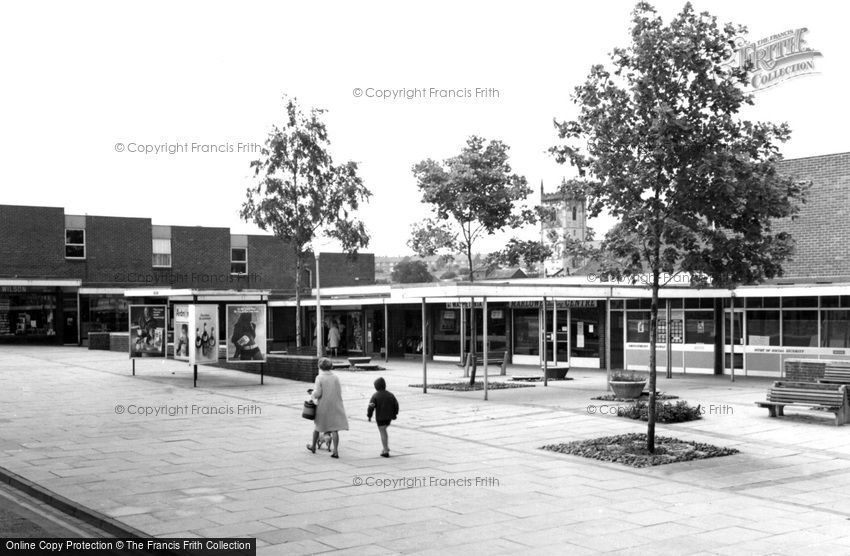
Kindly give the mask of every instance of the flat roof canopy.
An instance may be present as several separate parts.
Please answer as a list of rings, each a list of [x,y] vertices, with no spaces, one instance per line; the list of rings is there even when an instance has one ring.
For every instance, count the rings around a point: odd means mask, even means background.
[[[322,304],[345,306],[413,303],[422,299],[431,300],[461,300],[486,297],[494,300],[511,301],[546,298],[565,299],[626,299],[651,298],[651,288],[644,284],[616,284],[594,283],[586,278],[582,281],[576,280],[555,282],[518,280],[507,282],[470,282],[407,284],[358,287],[334,287],[320,290]],[[687,284],[673,284],[660,288],[659,295],[660,299],[693,298],[713,299],[718,298],[786,297],[850,295],[850,284],[846,283],[828,284],[761,285],[743,286],[733,289],[705,287],[693,287]],[[294,298],[270,303],[275,306],[295,306]],[[317,304],[314,297],[302,298],[302,305],[311,306]]]
[[[124,291],[124,297],[167,297],[173,300],[184,300],[191,301],[196,296],[199,301],[226,300],[242,301],[245,300],[262,300],[267,299],[270,294],[269,290],[209,290],[187,289],[152,288],[138,288]]]
[[[0,286],[13,287],[77,287],[81,286],[82,281],[79,279],[0,279]]]

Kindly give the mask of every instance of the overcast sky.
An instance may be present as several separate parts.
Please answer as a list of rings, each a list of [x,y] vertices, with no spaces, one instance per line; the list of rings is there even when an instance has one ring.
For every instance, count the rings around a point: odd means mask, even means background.
[[[409,168],[426,157],[440,160],[458,153],[470,133],[500,139],[510,145],[512,166],[537,190],[542,179],[549,190],[573,170],[557,165],[545,151],[558,140],[551,121],[576,114],[569,94],[585,78],[592,63],[606,63],[612,47],[627,45],[632,1],[593,2],[226,2],[20,2],[4,4],[0,21],[0,154],[0,204],[64,206],[67,213],[151,217],[155,224],[224,226],[236,233],[258,233],[258,229],[239,220],[238,210],[251,179],[248,163],[257,155],[237,151],[239,144],[264,143],[271,125],[281,119],[283,92],[297,97],[304,106],[324,107],[335,159],[357,161],[374,198],[361,214],[373,236],[369,251],[381,255],[411,254],[406,245],[410,225],[426,215]],[[749,118],[789,122],[794,138],[783,149],[786,158],[850,151],[847,66],[850,55],[846,4],[821,1],[698,1],[695,7],[749,28],[749,39],[756,40],[790,29],[808,27],[807,44],[824,55],[816,63],[820,74],[801,77],[758,94]],[[389,100],[367,97],[370,89],[497,89],[490,98]],[[128,152],[131,145],[192,144],[232,145],[232,153],[145,154]],[[665,19],[680,11],[683,1],[654,3]],[[603,232],[611,222],[590,223]],[[498,248],[496,240],[481,249]]]

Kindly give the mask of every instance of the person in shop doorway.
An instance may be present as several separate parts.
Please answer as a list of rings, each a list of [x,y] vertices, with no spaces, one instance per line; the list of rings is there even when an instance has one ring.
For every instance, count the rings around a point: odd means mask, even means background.
[[[331,325],[328,335],[328,348],[331,356],[335,357],[338,355],[338,351],[341,338],[341,336],[338,324],[335,320]]]

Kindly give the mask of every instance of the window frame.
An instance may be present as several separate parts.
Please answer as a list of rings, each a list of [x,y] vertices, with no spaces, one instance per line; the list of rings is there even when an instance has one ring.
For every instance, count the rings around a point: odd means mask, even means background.
[[[248,249],[247,247],[231,247],[231,267],[230,274],[239,276],[248,274],[248,257],[247,253]],[[244,259],[242,260],[234,259],[234,251],[238,250],[244,252]],[[238,272],[234,272],[234,264],[244,265],[244,271]]]
[[[87,255],[86,242],[86,232],[85,228],[71,228],[65,227],[65,258],[73,260],[85,260]],[[69,243],[68,232],[76,232],[78,231],[83,233],[82,243]],[[82,256],[68,256],[68,247],[82,247]]]
[[[172,268],[172,248],[171,239],[167,238],[152,238],[152,268]],[[157,241],[163,242],[168,241],[168,253],[157,253],[154,247]],[[168,255],[168,264],[157,264],[156,259],[157,255]]]

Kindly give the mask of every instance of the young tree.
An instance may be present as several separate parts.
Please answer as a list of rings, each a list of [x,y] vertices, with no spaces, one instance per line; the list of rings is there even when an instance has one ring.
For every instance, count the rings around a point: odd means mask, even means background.
[[[422,283],[434,281],[434,277],[430,274],[427,264],[420,260],[412,260],[406,258],[396,264],[392,272],[392,281],[398,283]]]
[[[689,272],[720,287],[753,282],[782,275],[782,262],[794,247],[791,236],[771,231],[772,219],[794,216],[805,196],[806,184],[777,174],[776,163],[781,157],[777,145],[790,137],[788,125],[745,121],[736,116],[742,107],[754,100],[742,90],[748,70],[727,64],[733,55],[734,39],[746,30],[730,24],[720,26],[709,13],[696,14],[690,3],[666,26],[650,4],[638,3],[633,13],[632,44],[612,51],[613,72],[594,65],[585,83],[577,87],[573,98],[580,111],[576,120],[555,123],[560,137],[568,141],[550,149],[560,163],[570,161],[589,182],[589,209],[595,217],[604,207],[621,222],[606,238],[604,247],[618,258],[620,265],[608,267],[611,273],[626,276],[650,273],[652,295],[650,329],[648,449],[654,453],[656,394],[656,351],[658,300],[662,273]]]
[[[471,136],[460,154],[447,160],[442,165],[429,158],[415,165],[413,171],[424,203],[431,205],[434,217],[414,226],[408,244],[419,255],[423,257],[439,254],[463,253],[467,263],[467,278],[473,282],[475,269],[473,255],[475,242],[483,237],[508,228],[515,228],[537,222],[537,213],[534,209],[518,204],[526,199],[532,191],[525,178],[513,173],[508,161],[508,146],[497,140],[489,141],[477,136]]]
[[[338,240],[345,252],[355,256],[359,249],[367,247],[370,238],[363,223],[356,219],[355,214],[362,202],[366,202],[371,194],[357,174],[357,164],[351,161],[335,166],[328,150],[330,144],[325,124],[320,120],[324,110],[313,108],[305,115],[294,98],[285,98],[285,113],[281,127],[274,126],[263,147],[260,158],[251,162],[257,182],[247,190],[246,199],[241,208],[240,215],[245,221],[252,221],[264,230],[270,230],[291,249],[296,264],[295,283],[296,309],[296,346],[301,346],[301,284],[304,265],[313,256],[311,243],[318,234]]]
[[[508,146],[497,139],[487,142],[484,138],[472,135],[467,141],[460,154],[440,164],[431,159],[424,160],[412,167],[424,203],[431,205],[434,216],[414,226],[409,244],[416,253],[423,257],[441,253],[448,254],[463,253],[467,262],[468,281],[474,281],[473,249],[477,240],[507,228],[516,228],[537,222],[539,212],[522,204],[532,191],[525,178],[513,173],[508,161]],[[472,331],[471,351],[474,356],[476,346],[475,332],[476,328],[474,308],[470,320]],[[475,384],[475,370],[474,365],[470,383]]]

